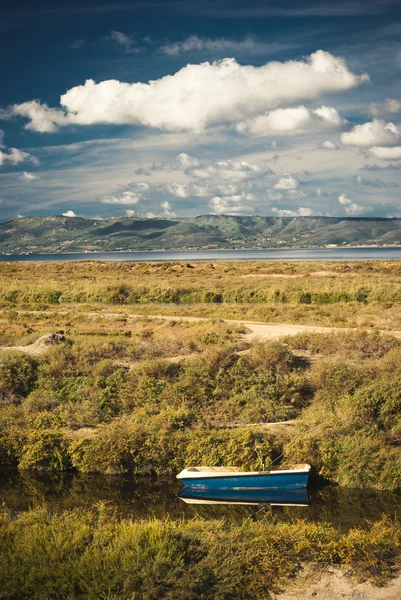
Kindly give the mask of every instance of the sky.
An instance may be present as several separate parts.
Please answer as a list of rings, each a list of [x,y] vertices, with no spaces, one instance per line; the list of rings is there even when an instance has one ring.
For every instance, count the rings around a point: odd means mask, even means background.
[[[205,214],[296,216],[401,217],[401,0],[101,0],[3,0],[0,9],[0,188],[0,222],[23,216],[63,215],[95,218],[195,216]]]

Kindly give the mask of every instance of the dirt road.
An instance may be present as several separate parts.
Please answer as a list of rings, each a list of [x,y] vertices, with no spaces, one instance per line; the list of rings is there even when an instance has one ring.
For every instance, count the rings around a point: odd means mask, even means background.
[[[344,331],[351,331],[356,329],[328,327],[311,325],[291,324],[272,324],[261,322],[242,320],[222,319],[220,320],[228,325],[237,326],[245,326],[249,331],[242,336],[245,341],[251,341],[255,339],[267,340],[268,339],[279,339],[286,336],[292,336],[302,333],[328,333]],[[209,321],[210,319],[203,317],[184,316],[176,315],[157,315],[127,314],[123,314],[128,320],[141,318],[154,319],[159,319],[170,321],[205,322]],[[4,347],[0,349],[7,350],[18,350],[27,352],[33,354],[40,355],[48,348],[48,344],[44,343],[49,336],[44,336],[32,345],[24,346]],[[79,314],[83,315],[101,317],[107,319],[115,318],[119,313],[103,313],[88,312]],[[401,331],[383,331],[382,333],[390,334],[401,340]],[[40,311],[34,311],[36,315]],[[181,359],[181,357],[176,357],[176,359]]]
[[[243,335],[243,339],[248,341],[255,338],[266,339],[277,339],[289,335],[295,335],[302,332],[315,333],[329,333],[335,331],[344,331],[344,329],[329,327],[308,325],[292,324],[270,324],[262,322],[226,319],[221,319],[225,324],[236,326],[244,326],[251,331]],[[206,322],[210,319],[203,317],[179,316],[146,315],[149,319],[161,319],[171,321]],[[132,318],[139,318],[145,315],[128,315]],[[399,333],[401,337],[401,332],[397,332]]]

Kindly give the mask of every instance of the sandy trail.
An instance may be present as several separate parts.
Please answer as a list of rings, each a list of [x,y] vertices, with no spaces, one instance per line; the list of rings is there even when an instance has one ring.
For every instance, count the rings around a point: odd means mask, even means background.
[[[341,331],[351,331],[349,329],[308,325],[292,324],[272,324],[261,322],[243,320],[221,319],[221,321],[229,325],[238,326],[245,326],[251,331],[243,335],[244,340],[249,341],[255,338],[266,339],[278,339],[285,336],[292,335],[296,335],[299,333],[327,333]],[[171,321],[206,322],[211,319],[203,317],[179,316],[153,315],[146,315],[147,318],[154,319],[161,319]],[[130,314],[130,318],[139,318],[145,315],[134,315]],[[401,332],[392,332],[397,333],[401,336]]]
[[[286,336],[294,336],[300,333],[329,333],[345,331],[356,331],[356,329],[348,328],[340,328],[321,326],[298,324],[272,324],[261,322],[243,320],[223,319],[218,319],[222,322],[234,326],[245,326],[249,331],[241,336],[244,341],[251,341],[256,339],[266,340],[279,339]],[[207,322],[212,319],[205,317],[184,316],[178,315],[157,315],[127,314],[123,314],[128,320],[141,318],[170,321],[203,322]],[[48,349],[49,344],[39,342],[50,336],[44,336],[31,345],[23,346],[2,347],[1,350],[14,350],[23,351],[33,355],[40,355]],[[80,315],[94,316],[107,319],[118,317],[120,313],[105,313],[87,312]],[[401,340],[401,331],[381,331],[380,333],[391,335]],[[188,358],[188,354],[170,358],[178,363],[181,359]],[[38,314],[42,311],[32,311],[33,314]],[[50,311],[45,314],[51,315]]]

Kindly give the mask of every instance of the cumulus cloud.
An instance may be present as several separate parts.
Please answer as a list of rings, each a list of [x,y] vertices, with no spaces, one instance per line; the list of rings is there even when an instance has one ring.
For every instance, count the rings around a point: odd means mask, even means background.
[[[127,190],[118,195],[110,196],[104,198],[100,200],[102,204],[107,204],[128,205],[134,205],[138,203],[141,199],[141,193],[134,192]]]
[[[387,160],[401,160],[401,146],[389,147],[385,147],[375,146],[369,149],[369,153],[373,156],[380,159]]]
[[[287,191],[290,190],[295,190],[299,185],[299,180],[289,174],[284,174],[273,187],[277,190],[283,190]]]
[[[8,163],[13,166],[17,165],[24,162],[30,162],[37,165],[39,161],[31,154],[20,150],[16,148],[10,148],[5,151],[0,151],[0,166]]]
[[[189,194],[187,187],[185,184],[181,184],[174,182],[176,183],[168,184],[166,185],[167,191],[174,196],[178,197],[179,198],[187,198]]]
[[[198,131],[217,124],[237,122],[258,115],[270,109],[277,109],[280,105],[316,99],[322,94],[350,89],[367,79],[367,75],[357,76],[348,68],[343,60],[319,49],[304,61],[271,62],[261,66],[241,65],[230,57],[213,63],[189,64],[174,74],[146,83],[126,83],[115,80],[102,81],[98,84],[88,79],[85,84],[68,90],[60,99],[61,109],[51,108],[34,100],[12,106],[9,113],[29,119],[26,128],[41,132],[53,132],[66,125],[119,124],[137,124],[172,131],[194,130]]]
[[[375,146],[383,147],[394,146],[401,138],[401,132],[392,122],[386,123],[385,121],[377,119],[372,119],[374,121],[355,126],[350,132],[346,132],[341,135],[341,140],[344,145],[352,145],[362,147],[370,147]]]
[[[69,210],[67,211],[63,213],[62,212],[62,216],[67,217],[77,217],[77,216],[73,210]]]
[[[347,197],[345,193],[341,193],[338,198],[339,203],[343,206],[347,214],[351,216],[356,215],[362,214],[372,210],[372,208],[366,206],[360,205],[354,202],[348,197]]]
[[[126,216],[130,218],[134,217],[135,215],[135,210],[133,209],[127,209],[125,212]]]
[[[250,212],[254,211],[254,207],[246,203],[254,201],[254,196],[251,194],[240,194],[238,195],[220,197],[216,196],[210,200],[209,205],[212,209],[215,214],[226,214]]]
[[[170,211],[172,207],[171,208],[171,204],[167,201],[165,201],[161,203],[161,207],[166,211]]]
[[[189,155],[185,153],[180,153],[176,158],[176,164],[178,168],[187,169],[188,169],[199,166],[200,165],[200,161],[196,158]]]
[[[308,207],[299,207],[297,210],[281,209],[274,207],[270,210],[275,214],[280,217],[289,217],[306,216],[310,216],[314,214],[321,214],[317,213]]]
[[[266,54],[279,51],[288,47],[288,45],[279,43],[274,43],[268,44],[257,38],[256,36],[250,35],[241,40],[237,40],[228,38],[213,38],[200,37],[196,35],[191,35],[182,41],[167,44],[160,48],[161,52],[171,56],[176,56],[183,53],[200,52],[228,53],[255,54],[261,53]]]
[[[203,160],[198,162],[196,166],[194,161],[193,166],[184,170],[186,174],[196,179],[203,180],[220,180],[241,181],[250,180],[271,174],[273,172],[267,167],[259,167],[258,165],[241,160],[219,160],[217,161]],[[190,157],[192,161],[197,160]]]
[[[336,143],[329,140],[327,140],[318,144],[318,148],[320,149],[327,150],[337,150],[340,148],[339,147]]]
[[[401,112],[401,102],[396,99],[388,98],[390,99],[386,99],[384,103],[375,103],[370,105],[371,112],[374,116],[378,116],[384,114],[395,114]]]
[[[21,176],[20,178],[25,181],[32,181],[39,180],[40,178],[39,176],[29,172],[24,172]]]
[[[334,129],[339,128],[344,121],[341,117],[336,109],[326,106],[314,109],[310,109],[304,106],[300,106],[293,108],[278,109],[237,124],[236,128],[237,132],[250,134],[258,136],[273,134],[285,134],[304,133],[312,130],[325,129]]]
[[[352,200],[347,197],[345,193],[341,193],[338,198],[339,203],[343,205],[350,205],[352,202]]]

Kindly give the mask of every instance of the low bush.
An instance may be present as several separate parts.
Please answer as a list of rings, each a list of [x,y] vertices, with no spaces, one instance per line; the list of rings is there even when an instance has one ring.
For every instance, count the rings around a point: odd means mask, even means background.
[[[289,524],[247,520],[240,524],[228,524],[221,520],[195,520],[177,522],[156,519],[135,521],[117,518],[112,508],[101,505],[92,510],[78,509],[51,515],[41,507],[13,518],[4,508],[0,516],[0,563],[1,597],[7,600],[77,599],[150,600],[254,600],[267,597],[283,588],[287,579],[297,573],[301,562],[348,565],[360,575],[382,584],[390,575],[401,551],[401,528],[398,522],[385,518],[363,529],[352,529],[345,534],[323,523],[315,524],[298,521]]]

